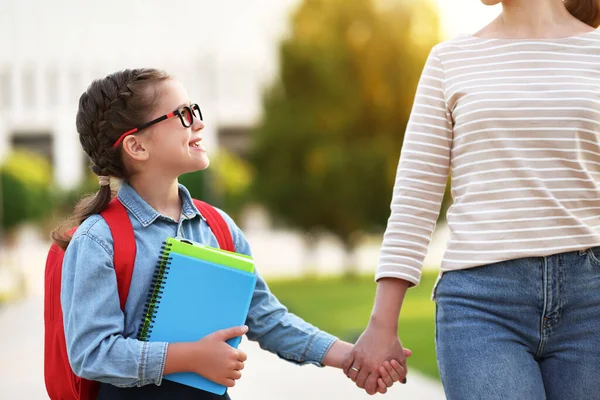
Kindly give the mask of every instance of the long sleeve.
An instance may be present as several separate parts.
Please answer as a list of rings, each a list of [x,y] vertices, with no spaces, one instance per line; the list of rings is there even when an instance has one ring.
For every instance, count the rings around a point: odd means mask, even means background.
[[[61,299],[65,328],[65,335],[69,360],[74,373],[83,378],[112,384],[116,386],[129,387],[161,383],[167,348],[167,344],[160,342],[144,342],[123,336],[124,324],[124,315],[120,308],[116,277],[113,265],[112,246],[90,232],[74,237],[67,249],[64,260],[61,293]]]
[[[452,140],[452,124],[444,93],[444,74],[440,60],[434,48],[428,58],[418,86],[412,111],[406,131],[397,172],[391,205],[391,212],[385,232],[375,279],[390,277],[407,280],[413,285],[417,285],[420,281],[422,266],[440,210],[449,171]]]
[[[286,307],[275,297],[260,274],[256,270],[257,280],[246,323],[249,328],[247,335],[250,340],[257,341],[262,349],[270,351],[286,361],[297,364],[310,364],[321,366],[325,356],[337,338],[321,330],[288,311]],[[228,215],[222,212],[231,229],[236,251],[243,254],[251,255],[251,249],[241,230],[235,224]]]

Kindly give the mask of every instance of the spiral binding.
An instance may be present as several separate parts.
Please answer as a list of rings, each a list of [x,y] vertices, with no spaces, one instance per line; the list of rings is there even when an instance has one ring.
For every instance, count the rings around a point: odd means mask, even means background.
[[[164,241],[161,247],[161,251],[151,283],[151,289],[148,294],[144,309],[143,315],[140,328],[138,335],[138,340],[147,341],[154,325],[157,309],[162,297],[165,281],[170,269],[171,259],[169,256],[171,244]]]

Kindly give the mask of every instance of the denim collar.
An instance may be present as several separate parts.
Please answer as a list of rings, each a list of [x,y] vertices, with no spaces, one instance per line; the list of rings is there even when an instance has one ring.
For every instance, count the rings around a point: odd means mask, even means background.
[[[140,196],[133,187],[126,182],[122,182],[117,195],[120,201],[139,222],[142,226],[146,227],[152,224],[157,218],[161,217],[165,219],[171,220],[171,218],[162,215],[155,210],[144,200]],[[197,216],[204,218],[194,204],[191,195],[185,186],[179,184],[179,195],[182,200],[182,218],[192,219]]]

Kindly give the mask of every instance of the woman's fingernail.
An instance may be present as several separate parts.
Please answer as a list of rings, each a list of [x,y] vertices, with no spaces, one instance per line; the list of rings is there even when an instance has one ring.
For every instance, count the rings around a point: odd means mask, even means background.
[[[402,381],[401,383],[404,384],[408,383],[407,382],[406,376]]]

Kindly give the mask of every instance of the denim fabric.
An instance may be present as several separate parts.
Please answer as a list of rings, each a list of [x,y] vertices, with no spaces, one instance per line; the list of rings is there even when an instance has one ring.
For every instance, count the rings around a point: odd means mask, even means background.
[[[496,399],[508,400],[515,399],[586,400],[600,399],[600,247],[542,257],[517,259],[470,269],[447,272],[442,275],[435,292],[436,308],[436,342],[438,363],[445,392],[449,400]]]
[[[160,252],[162,242],[169,236],[187,239],[217,247],[218,243],[194,204],[187,189],[181,185],[179,191],[182,202],[182,210],[179,222],[159,214],[137,194],[130,185],[123,183],[117,195],[128,211],[134,229],[137,249],[132,281],[124,312],[120,308],[113,263],[113,245],[109,227],[99,215],[91,216],[78,228],[65,254],[63,269],[61,300],[64,315],[65,331],[69,359],[75,373],[84,378],[112,384],[121,388],[161,383],[168,344],[160,342],[142,342],[135,339],[142,319],[145,303]],[[311,363],[320,366],[324,356],[336,339],[292,314],[273,296],[264,280],[256,273],[258,279],[246,323],[249,327],[248,338],[259,342],[262,348],[271,351],[286,360],[299,364]],[[221,211],[231,229],[236,252],[251,255],[250,247],[243,234],[230,217]]]

